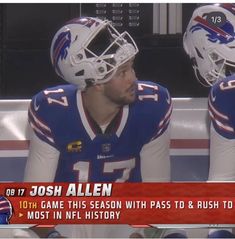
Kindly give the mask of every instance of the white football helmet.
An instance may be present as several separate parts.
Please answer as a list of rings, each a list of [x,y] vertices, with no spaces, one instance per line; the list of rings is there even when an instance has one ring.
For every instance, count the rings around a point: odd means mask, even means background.
[[[183,38],[183,45],[186,52],[192,61],[195,74],[200,83],[206,86],[212,86],[218,79],[223,78],[234,73],[235,71],[235,21],[235,5],[231,4],[214,4],[212,5],[205,5],[198,8],[194,11]]]
[[[112,26],[110,21],[89,17],[85,17],[83,18],[77,18],[73,19],[57,31],[52,41],[50,52],[51,60],[55,70],[58,75],[68,82],[77,85],[82,91],[88,86],[108,82],[113,76],[119,66],[131,59],[139,52],[136,44],[130,35],[126,32],[120,33]]]

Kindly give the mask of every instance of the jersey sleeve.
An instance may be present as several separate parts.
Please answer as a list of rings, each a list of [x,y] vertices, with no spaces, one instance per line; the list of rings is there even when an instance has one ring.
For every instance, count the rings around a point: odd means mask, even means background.
[[[35,134],[43,141],[49,144],[54,147],[55,147],[55,143],[50,125],[48,121],[48,117],[50,113],[50,108],[49,110],[47,99],[43,91],[33,97],[29,106],[28,113],[28,117],[29,123]]]
[[[36,135],[33,130],[30,130],[30,142],[29,153],[26,164],[24,175],[24,182],[52,182],[54,181],[60,154],[58,150],[40,139]]]
[[[165,132],[169,125],[171,117],[172,111],[172,100],[170,95],[167,89],[162,87],[161,86],[159,93],[159,105],[157,110],[159,115],[159,117],[156,117],[157,123],[156,131],[154,133],[152,139],[154,139],[160,136]]]
[[[157,84],[150,82],[139,82],[138,85],[139,94],[138,97],[141,102],[141,107],[140,111],[142,114],[142,124],[144,124],[144,127],[142,127],[142,135],[146,135],[147,139],[146,143],[159,137],[165,132],[169,125],[171,117],[172,109],[172,100],[170,95],[167,89]]]
[[[169,151],[170,153],[170,130],[166,129],[164,133],[162,134],[157,138],[144,145],[140,153],[141,163],[141,171],[142,181],[145,182],[169,182],[171,177],[170,162]]]
[[[228,139],[235,139],[235,77],[233,76],[234,77],[230,77],[218,82],[211,88],[210,93],[208,99],[208,105],[210,117],[215,130],[220,135]]]
[[[142,147],[140,152],[141,168],[141,174],[143,182],[153,182],[162,181],[166,182],[170,181],[170,159],[169,155],[170,141],[170,130],[169,126],[171,117],[172,109],[172,101],[169,93],[167,89],[158,84],[150,82],[140,82],[138,85],[139,93],[138,97],[141,103],[138,111],[140,115],[141,123],[141,127],[138,131],[142,140]]]

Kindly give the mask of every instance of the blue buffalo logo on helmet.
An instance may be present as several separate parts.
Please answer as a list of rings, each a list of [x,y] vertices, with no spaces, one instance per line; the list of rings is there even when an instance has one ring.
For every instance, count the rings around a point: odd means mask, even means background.
[[[68,29],[64,31],[59,34],[56,39],[52,49],[53,50],[52,57],[52,62],[54,66],[57,73],[58,74],[63,78],[63,73],[62,73],[58,64],[59,60],[64,60],[67,58],[68,54],[68,49],[70,48],[71,44],[71,33],[69,28],[66,28]],[[89,28],[93,26],[95,24],[96,26],[100,24],[99,22],[92,18],[86,17],[88,18],[75,18],[67,22],[66,24],[79,24]]]
[[[214,42],[212,43],[226,44],[233,41],[235,37],[235,34],[233,25],[227,20],[225,22],[221,27],[219,27],[210,23],[205,19],[199,16],[196,16],[193,20],[197,22],[197,24],[191,27],[190,30],[192,33],[196,31],[204,29],[204,30],[208,32],[207,36],[209,41]]]
[[[9,221],[13,213],[13,208],[11,203],[6,197],[2,196],[0,196],[0,225],[3,224],[9,224]]]
[[[63,76],[63,75],[58,65],[58,61],[66,59],[67,55],[68,55],[68,51],[66,50],[70,47],[71,41],[71,34],[70,30],[67,30],[67,31],[60,33],[55,41],[53,48],[53,64],[57,73],[61,76]]]

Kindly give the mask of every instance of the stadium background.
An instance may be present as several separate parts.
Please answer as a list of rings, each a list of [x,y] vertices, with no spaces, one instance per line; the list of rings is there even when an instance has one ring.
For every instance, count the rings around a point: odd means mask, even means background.
[[[51,66],[49,55],[50,43],[56,31],[69,19],[80,16],[97,16],[102,18],[106,17],[114,21],[115,26],[121,31],[125,29],[130,32],[137,42],[140,52],[136,60],[135,68],[138,78],[155,81],[160,83],[168,88],[173,97],[206,97],[209,90],[199,85],[194,76],[189,60],[184,51],[182,45],[182,37],[192,12],[198,4],[194,3],[114,3],[67,3],[2,3],[0,6],[0,95],[2,99],[27,99],[43,88],[63,83],[63,81],[56,76]]]
[[[210,88],[203,88],[196,80],[189,60],[182,46],[182,36],[193,10],[198,4],[163,3],[157,4],[121,3],[71,4],[25,4],[12,4],[0,4],[0,30],[0,93],[1,97],[0,104],[0,126],[1,130],[0,139],[0,181],[22,181],[25,164],[28,153],[28,145],[29,141],[28,134],[27,111],[31,96],[44,88],[65,82],[56,75],[51,65],[49,54],[51,40],[58,29],[66,21],[77,16],[92,16],[107,17],[114,20],[114,24],[121,31],[126,29],[134,36],[141,51],[136,59],[136,67],[137,76],[141,79],[156,81],[167,87],[173,98],[173,108],[171,134],[171,147],[172,179],[176,181],[202,181],[207,180],[209,161],[209,124],[206,97]]]

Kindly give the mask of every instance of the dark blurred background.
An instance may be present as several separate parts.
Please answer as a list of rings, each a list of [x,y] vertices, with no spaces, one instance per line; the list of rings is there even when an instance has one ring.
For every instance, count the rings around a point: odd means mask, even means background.
[[[72,18],[80,16],[96,16],[113,20],[116,27],[119,31],[128,30],[136,41],[139,48],[140,52],[136,59],[135,69],[139,79],[155,81],[168,88],[173,97],[206,97],[208,93],[209,89],[201,86],[195,78],[190,62],[183,49],[182,44],[182,37],[192,13],[197,6],[197,3],[162,3],[156,4],[146,3],[96,3],[92,4],[78,3],[60,3],[6,3],[0,5],[0,99],[25,99],[30,98],[40,90],[50,86],[58,85],[65,82],[55,74],[50,62],[49,54],[50,44],[55,33],[64,23]]]

